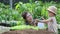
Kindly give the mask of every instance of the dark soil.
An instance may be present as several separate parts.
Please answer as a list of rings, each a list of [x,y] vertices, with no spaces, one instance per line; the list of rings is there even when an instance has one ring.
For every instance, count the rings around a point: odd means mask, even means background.
[[[53,33],[46,30],[37,30],[39,31],[30,29],[28,30],[20,30],[10,31],[2,33],[3,34],[53,34]]]

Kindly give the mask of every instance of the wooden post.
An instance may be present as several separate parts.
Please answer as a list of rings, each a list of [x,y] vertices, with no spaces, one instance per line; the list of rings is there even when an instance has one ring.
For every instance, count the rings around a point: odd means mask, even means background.
[[[12,10],[12,3],[13,5],[12,1],[14,0],[10,0],[10,7]]]

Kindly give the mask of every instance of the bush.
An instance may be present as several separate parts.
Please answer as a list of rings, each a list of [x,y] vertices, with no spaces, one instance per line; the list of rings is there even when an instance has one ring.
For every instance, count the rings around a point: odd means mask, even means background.
[[[46,20],[48,17],[48,13],[47,8],[52,5],[54,5],[58,8],[56,17],[57,21],[57,23],[60,23],[60,18],[59,20],[60,16],[59,17],[60,13],[60,3],[52,2],[54,1],[48,2],[44,2],[44,3],[41,1],[34,1],[36,2],[25,3],[21,2],[14,4],[16,5],[15,9],[10,9],[10,6],[9,5],[5,5],[2,3],[0,3],[0,21],[5,20],[6,21],[10,21],[14,20],[19,21],[24,23],[24,21],[21,15],[21,13],[25,11],[26,10],[27,10],[32,14],[33,18],[36,18],[41,19],[41,17],[44,17]],[[19,24],[19,23],[18,22],[18,24]]]
[[[21,30],[30,29],[39,30],[39,28],[37,27],[32,26],[28,25],[21,25],[17,26],[11,27],[11,30]]]
[[[58,8],[56,18],[58,23],[60,23],[60,18],[59,20],[60,16],[59,17],[60,13],[60,7],[57,5],[60,5],[60,4],[52,1],[50,2],[44,2],[44,3],[41,1],[34,1],[36,2],[29,3],[25,3],[21,2],[17,3],[15,9],[18,10],[19,13],[21,14],[23,11],[28,10],[29,10],[29,12],[33,15],[33,19],[34,18],[42,19],[40,18],[43,17],[46,19],[48,18],[48,13],[47,8],[52,5],[54,5]]]

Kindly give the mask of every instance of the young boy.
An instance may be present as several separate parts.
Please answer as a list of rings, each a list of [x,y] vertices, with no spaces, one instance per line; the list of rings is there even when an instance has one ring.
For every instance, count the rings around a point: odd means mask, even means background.
[[[48,25],[48,31],[53,32],[55,33],[53,34],[58,34],[57,24],[55,16],[56,14],[57,8],[54,6],[50,6],[48,9],[49,18],[47,20],[43,19],[45,20],[38,20],[41,22],[47,23]]]

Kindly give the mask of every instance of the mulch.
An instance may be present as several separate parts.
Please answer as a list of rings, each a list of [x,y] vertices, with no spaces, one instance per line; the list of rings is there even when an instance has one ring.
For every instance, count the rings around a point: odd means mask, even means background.
[[[41,30],[36,31],[38,30],[28,29],[30,30],[20,30],[10,31],[2,33],[3,34],[53,34],[53,32],[48,32],[50,31],[39,29]]]

